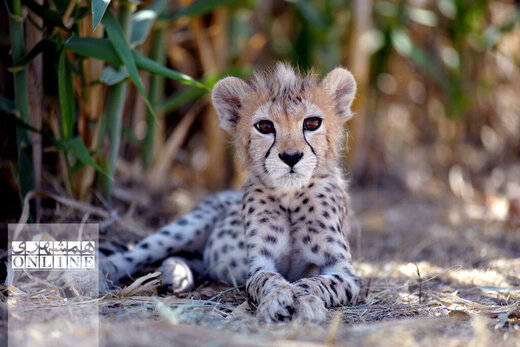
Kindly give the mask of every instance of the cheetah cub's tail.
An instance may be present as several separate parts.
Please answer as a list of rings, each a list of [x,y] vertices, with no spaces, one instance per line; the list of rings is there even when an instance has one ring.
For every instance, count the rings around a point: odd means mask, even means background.
[[[157,270],[162,272],[163,286],[169,287],[175,292],[187,291],[193,284],[193,276],[187,262],[183,259],[174,255],[180,252],[190,252],[202,255],[207,241],[215,225],[220,220],[225,217],[229,207],[240,202],[241,194],[234,192],[222,192],[207,198],[199,204],[188,214],[159,229],[142,240],[132,249],[128,251],[114,254],[102,260],[100,266],[101,270],[100,287],[101,291],[117,286],[137,272],[158,262],[163,261],[162,266]],[[206,265],[200,261],[197,267],[197,271],[204,271]]]

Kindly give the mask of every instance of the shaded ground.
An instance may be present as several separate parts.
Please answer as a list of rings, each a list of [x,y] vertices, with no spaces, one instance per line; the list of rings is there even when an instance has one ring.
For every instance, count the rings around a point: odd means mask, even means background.
[[[330,321],[320,326],[295,323],[260,325],[250,313],[241,290],[204,283],[196,291],[179,296],[151,296],[146,287],[138,286],[127,292],[128,297],[110,296],[95,300],[82,297],[64,299],[59,290],[52,289],[29,296],[10,288],[14,305],[9,308],[12,345],[31,343],[56,345],[54,339],[65,345],[72,344],[78,339],[107,346],[156,344],[185,345],[312,345],[319,344],[414,345],[520,345],[520,227],[494,220],[485,208],[449,199],[432,201],[407,196],[397,192],[357,192],[353,198],[359,224],[350,237],[355,265],[365,282],[366,302],[357,306],[333,309],[330,313]]]

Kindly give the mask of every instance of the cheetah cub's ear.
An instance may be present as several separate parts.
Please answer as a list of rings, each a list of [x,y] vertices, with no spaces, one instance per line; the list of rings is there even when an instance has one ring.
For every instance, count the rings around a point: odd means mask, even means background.
[[[250,87],[241,79],[234,77],[227,77],[218,82],[213,88],[211,97],[213,105],[218,115],[220,122],[219,126],[228,133],[233,133],[239,120],[244,98],[249,91]]]
[[[352,74],[347,70],[343,68],[335,68],[327,74],[320,84],[327,90],[333,101],[336,113],[342,120],[347,121],[353,117],[353,113],[351,111],[351,106],[356,94],[356,83]]]

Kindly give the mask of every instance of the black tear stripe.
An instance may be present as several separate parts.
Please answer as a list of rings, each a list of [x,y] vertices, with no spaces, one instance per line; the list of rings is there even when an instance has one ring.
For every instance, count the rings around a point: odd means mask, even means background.
[[[316,167],[318,167],[319,161],[319,157],[317,156],[315,151],[311,144],[309,143],[305,135],[305,131],[303,130],[302,129],[302,133],[305,141],[310,148],[312,152],[316,158],[317,162],[316,163]]]
[[[274,138],[273,142],[266,153],[265,158],[266,160],[267,158],[270,154],[270,152],[274,145],[276,141],[276,132],[277,131],[273,132]]]
[[[270,154],[271,150],[276,142],[276,132],[277,131],[273,132],[274,138],[273,142],[266,153],[265,158],[264,156],[263,167],[264,171],[267,175],[269,173],[266,167],[266,165],[265,161],[268,157]]]

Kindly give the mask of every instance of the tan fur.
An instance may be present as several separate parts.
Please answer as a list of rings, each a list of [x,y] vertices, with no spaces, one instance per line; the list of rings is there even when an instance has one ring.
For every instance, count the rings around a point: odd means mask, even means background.
[[[251,168],[251,159],[249,150],[252,128],[252,116],[260,106],[270,104],[274,94],[279,93],[283,86],[283,81],[272,79],[277,77],[276,71],[283,67],[284,71],[288,66],[279,63],[277,70],[258,73],[253,76],[245,92],[239,121],[232,133],[238,154],[244,167]],[[328,130],[325,138],[320,139],[317,145],[321,147],[327,146],[327,159],[332,161],[337,160],[344,134],[344,125],[348,118],[338,116],[334,109],[335,102],[333,97],[330,93],[330,86],[333,82],[326,80],[319,82],[314,74],[310,74],[298,76],[306,86],[303,92],[297,91],[291,97],[299,97],[317,106],[325,114],[324,124]],[[288,109],[277,105],[272,105],[268,108],[274,119],[278,122],[283,133],[293,134],[295,129],[290,126],[305,117],[303,107],[292,107]],[[280,145],[280,149],[298,148],[302,147],[301,139],[290,138],[284,139]],[[352,98],[355,93],[355,84]]]
[[[221,128],[233,135],[237,150],[249,174],[241,193],[224,192],[208,198],[192,212],[141,241],[133,250],[112,256],[104,264],[104,271],[115,283],[126,274],[132,274],[143,266],[174,255],[181,251],[202,252],[205,271],[211,278],[233,284],[246,284],[247,297],[257,306],[256,313],[259,318],[266,321],[296,319],[321,322],[327,318],[327,307],[350,304],[357,299],[360,289],[360,281],[354,273],[347,239],[349,203],[346,184],[338,165],[339,150],[343,142],[344,123],[353,116],[350,108],[356,92],[355,82],[351,74],[343,68],[334,69],[321,81],[313,74],[302,75],[286,64],[278,64],[274,70],[256,74],[247,82],[231,76],[217,83],[212,92],[212,101],[219,117]],[[170,258],[163,263],[164,281],[175,291],[190,289],[192,276],[179,258]],[[305,118],[321,118],[321,125],[313,130],[304,127]],[[272,122],[273,132],[263,133],[256,126],[261,122]]]

